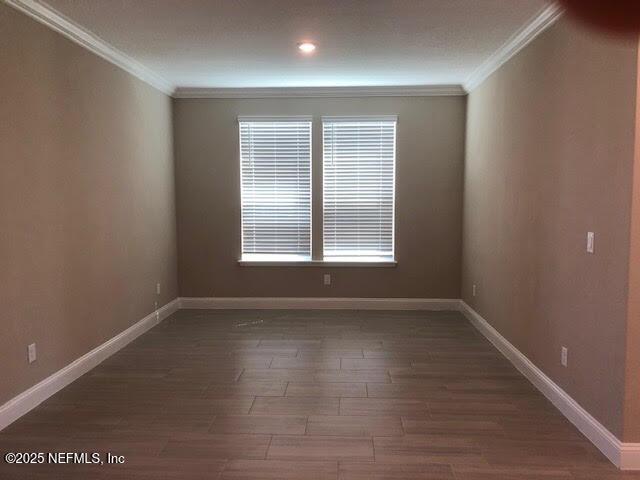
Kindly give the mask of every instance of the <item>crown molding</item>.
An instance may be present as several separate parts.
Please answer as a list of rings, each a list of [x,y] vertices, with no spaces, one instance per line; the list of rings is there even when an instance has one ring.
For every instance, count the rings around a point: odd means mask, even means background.
[[[175,98],[308,98],[317,98],[372,97],[404,97],[427,96],[461,96],[467,94],[461,85],[423,85],[401,86],[373,86],[351,87],[298,87],[254,88],[177,88],[173,94]]]
[[[562,15],[563,11],[559,5],[553,3],[543,9],[538,13],[520,29],[504,44],[480,65],[470,76],[464,84],[465,91],[470,92],[478,86],[494,72],[532,41],[545,30],[549,27]]]
[[[174,86],[169,82],[145,66],[103,40],[91,32],[66,17],[42,1],[36,0],[1,0],[8,5],[31,17],[74,42],[129,73],[146,83],[170,96],[174,90]]]

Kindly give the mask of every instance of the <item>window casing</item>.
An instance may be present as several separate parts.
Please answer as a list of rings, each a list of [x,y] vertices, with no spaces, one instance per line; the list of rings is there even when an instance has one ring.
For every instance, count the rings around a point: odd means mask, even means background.
[[[239,117],[240,142],[242,227],[242,261],[302,261],[311,260],[311,117],[280,118],[276,117]]]
[[[398,117],[392,116],[378,117],[323,117],[323,249],[325,261],[389,261],[394,259],[396,126]]]

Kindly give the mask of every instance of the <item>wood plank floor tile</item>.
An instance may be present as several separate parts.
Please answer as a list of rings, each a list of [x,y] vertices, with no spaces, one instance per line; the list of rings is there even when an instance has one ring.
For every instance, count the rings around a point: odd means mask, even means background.
[[[247,414],[252,406],[255,397],[249,396],[244,397],[218,398],[196,398],[172,400],[166,403],[163,409],[163,413],[170,414],[190,413],[191,414],[208,414],[212,415],[227,414]]]
[[[488,436],[493,437],[505,437],[504,431],[498,422],[485,420],[468,420],[464,419],[442,420],[437,420],[421,418],[406,417],[402,417],[402,423],[405,434],[422,435],[440,435],[459,436],[471,438]]]
[[[434,417],[446,417],[444,416],[459,417],[465,415],[506,416],[518,416],[522,414],[513,404],[506,402],[475,402],[469,401],[463,402],[459,401],[433,400],[429,400],[428,403],[430,412]]]
[[[259,347],[264,348],[283,348],[287,349],[290,348],[294,348],[298,349],[308,347],[318,346],[322,345],[322,340],[320,339],[305,340],[297,339],[282,339],[280,340],[261,340],[259,346]]]
[[[330,358],[314,359],[295,357],[287,358],[289,357],[275,357],[269,368],[277,368],[294,369],[298,368],[303,369],[311,369],[315,370],[324,369],[340,369],[340,358]]]
[[[213,458],[232,459],[236,458],[255,459],[264,459],[271,439],[270,435],[221,434],[220,434],[201,434],[197,435],[185,435],[169,440],[159,456],[177,459],[206,458]]]
[[[239,378],[238,382],[301,382],[308,381],[314,377],[315,370],[301,369],[269,369],[245,369]]]
[[[387,371],[385,370],[317,370],[313,377],[314,381],[319,382],[336,382],[359,383],[388,383],[391,381]]]
[[[326,382],[318,383],[305,383],[289,382],[286,391],[285,395],[292,397],[367,397],[367,389],[365,383],[330,383]]]
[[[250,413],[256,415],[337,415],[339,408],[339,398],[297,397],[256,397],[252,407]]]
[[[516,377],[518,372],[510,369],[503,369],[489,372],[484,368],[468,368],[464,365],[451,365],[445,366],[440,365],[427,368],[422,367],[420,368],[389,368],[389,374],[394,382],[418,382],[435,378],[493,378]]]
[[[177,433],[207,433],[214,419],[214,415],[207,413],[203,414],[184,412],[170,413],[164,412],[159,414],[139,414],[125,415],[121,422],[116,425],[112,429],[119,432],[134,432],[138,431],[151,432],[161,435],[173,435]]]
[[[340,461],[338,480],[455,480],[451,467],[449,465],[441,464],[414,465],[374,463],[359,463]]]
[[[267,455],[267,459],[316,460],[364,460],[374,461],[372,438],[321,436],[274,436]]]
[[[445,390],[441,381],[438,380],[424,383],[420,384],[403,384],[393,383],[389,384],[375,383],[367,383],[367,389],[368,397],[373,398],[386,398],[409,399],[434,400],[450,398],[450,394]]]
[[[568,420],[563,417],[546,417],[544,421],[540,421],[538,416],[523,419],[522,417],[510,417],[496,419],[503,429],[505,438],[516,440],[545,440],[552,441],[560,439],[578,442],[584,441],[584,437]]]
[[[298,352],[298,348],[280,348],[258,347],[253,348],[243,348],[233,349],[230,353],[233,355],[243,356],[246,355],[258,355],[276,357],[293,357],[297,356]]]
[[[314,415],[308,417],[307,435],[324,435],[364,437],[371,436],[400,436],[404,434],[401,420],[399,416],[351,416],[343,415],[337,416],[319,415]]]
[[[231,350],[237,348],[250,348],[257,347],[261,340],[257,338],[237,339],[228,338],[222,339],[219,337],[207,339],[206,337],[196,342],[198,346],[208,347],[214,351]]]
[[[168,380],[188,382],[197,382],[202,381],[210,383],[232,383],[236,381],[242,372],[242,368],[236,367],[226,368],[199,366],[201,367],[182,367],[174,368],[164,377]]]
[[[589,454],[591,447],[586,441],[581,442],[545,441],[501,439],[495,438],[487,440],[481,444],[483,456],[490,465],[501,466],[548,466],[569,468],[581,464],[597,468],[610,466],[609,462],[602,454]]]
[[[110,480],[147,480],[151,479],[172,480],[205,480],[218,478],[226,464],[226,460],[211,458],[191,458],[185,462],[177,461],[173,458],[151,457],[133,457],[127,459],[124,464],[100,466],[93,475],[84,476],[83,480],[91,479]]]
[[[535,395],[540,395],[530,382],[523,377],[517,378],[494,379],[480,378],[469,379],[463,378],[454,378],[447,379],[446,388],[451,391],[461,391],[481,393],[504,392],[523,393],[531,393]]]
[[[570,470],[572,480],[640,480],[640,472],[636,471],[612,471],[608,468],[607,471],[596,471],[595,469],[579,468],[572,468]]]
[[[402,437],[374,437],[376,462],[404,464],[421,463],[468,464],[487,464],[479,447],[471,439],[441,435],[406,435]]]
[[[429,414],[427,403],[423,401],[410,399],[353,398],[340,398],[340,415],[390,415],[423,416]]]
[[[210,384],[203,393],[203,396],[207,398],[224,398],[237,397],[260,396],[283,396],[287,387],[287,382],[272,381],[274,382],[243,382],[228,384]]]
[[[526,467],[504,467],[482,466],[475,466],[455,465],[453,468],[456,478],[462,480],[574,480],[569,470],[543,467],[538,468]]]
[[[349,339],[341,338],[331,338],[324,340],[322,347],[329,349],[371,349],[382,348],[382,340],[371,340],[361,339],[357,337],[354,337]]]
[[[226,465],[220,479],[223,480],[336,480],[337,474],[337,461],[300,461],[258,460],[230,460]]]
[[[391,349],[363,349],[363,357],[371,359],[388,359],[411,360],[423,360],[427,361],[432,358],[426,349],[421,349],[417,350],[412,348],[408,350],[397,348],[393,348]]]
[[[262,434],[300,435],[305,433],[307,422],[307,416],[273,415],[221,415],[216,417],[209,430],[211,433]]]
[[[37,451],[54,452],[62,451],[67,452],[85,452],[89,445],[92,452],[110,452],[114,454],[129,456],[151,456],[158,455],[166,445],[170,433],[146,432],[140,430],[134,431],[121,431],[114,429],[100,431],[89,431],[78,433],[70,439],[63,442],[56,442],[44,450]],[[0,450],[13,451],[4,449],[0,446]]]
[[[332,349],[321,347],[314,348],[304,347],[299,349],[298,357],[302,359],[312,359],[316,360],[326,358],[363,358],[363,352],[361,348],[354,348]]]
[[[341,362],[341,369],[358,370],[385,370],[390,368],[405,367],[410,367],[412,363],[410,359],[404,358],[367,358],[357,359],[359,358],[352,359],[344,358]]]
[[[237,370],[241,370],[245,368],[269,368],[273,360],[274,356],[259,353],[243,355],[238,355],[230,353],[222,355],[212,355],[205,359],[196,359],[188,361],[182,360],[174,361],[184,368],[190,367],[195,369],[200,366],[205,362],[208,362],[231,369]]]

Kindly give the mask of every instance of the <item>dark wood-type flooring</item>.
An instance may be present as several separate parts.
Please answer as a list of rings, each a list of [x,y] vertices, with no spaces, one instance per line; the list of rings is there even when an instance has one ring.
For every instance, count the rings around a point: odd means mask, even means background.
[[[0,433],[0,452],[109,452],[127,457],[124,465],[7,465],[0,459],[0,479],[175,479],[434,480],[587,480],[640,479],[640,473],[620,473],[457,312],[232,311],[185,311],[180,311]]]

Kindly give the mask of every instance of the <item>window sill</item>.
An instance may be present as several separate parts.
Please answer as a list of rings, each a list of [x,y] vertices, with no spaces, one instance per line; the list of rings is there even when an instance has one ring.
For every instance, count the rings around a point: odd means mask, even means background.
[[[360,267],[369,268],[373,267],[384,268],[392,268],[397,266],[397,261],[389,259],[346,260],[245,260],[241,259],[237,261],[240,266],[255,267],[333,267]]]

